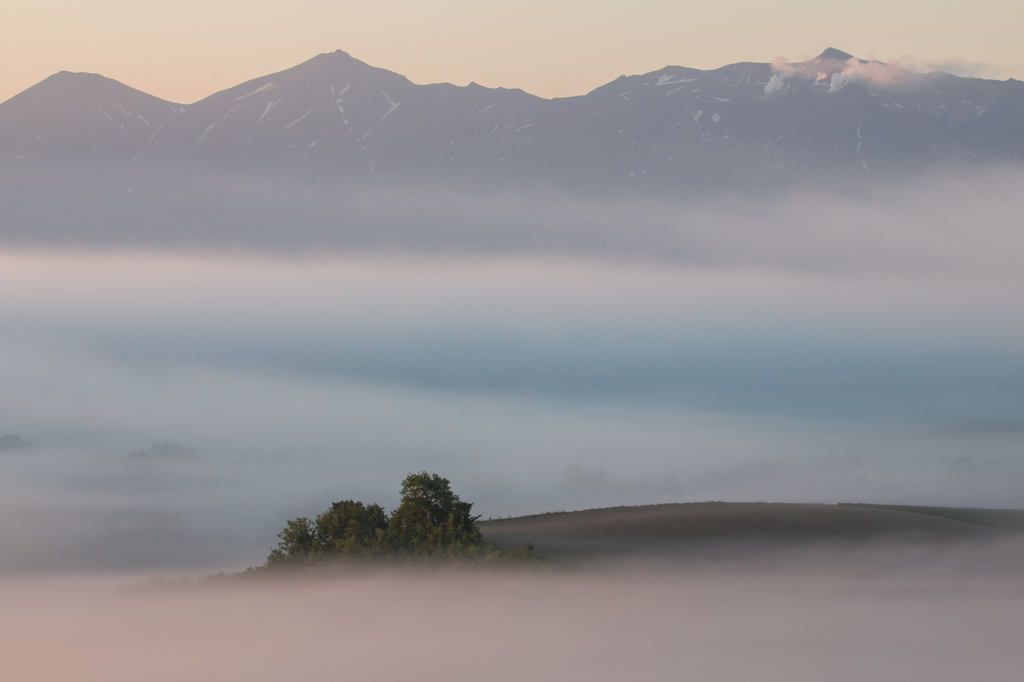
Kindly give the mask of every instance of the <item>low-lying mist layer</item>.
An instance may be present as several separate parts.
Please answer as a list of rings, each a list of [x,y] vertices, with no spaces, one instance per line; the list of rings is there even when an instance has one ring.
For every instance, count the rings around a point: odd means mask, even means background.
[[[566,193],[541,186],[489,192],[460,192],[440,186],[366,186],[347,184],[321,188],[293,187],[239,175],[205,175],[194,172],[161,175],[103,176],[62,167],[20,171],[0,182],[0,243],[8,248],[65,248],[155,250],[231,253],[575,258],[653,262],[675,266],[760,268],[864,275],[915,271],[1013,273],[1024,246],[1016,221],[1023,207],[1024,173],[1016,166],[981,166],[856,182],[830,188],[807,186],[748,192],[708,192],[705,196],[677,199],[627,192],[597,196]]]
[[[131,578],[116,576],[1,581],[0,595],[5,605],[0,621],[5,675],[27,682],[70,679],[109,682],[124,680],[262,680],[347,677],[374,679],[463,680],[708,680],[758,679],[768,681],[898,679],[1016,681],[1023,661],[1018,635],[1024,625],[1024,593],[1020,580],[1020,556],[976,548],[958,557],[928,554],[808,554],[795,561],[703,566],[620,565],[597,571],[527,573],[356,574],[340,580],[281,580],[254,585],[147,591],[117,589]]]
[[[372,499],[391,509],[397,501],[389,483],[419,470],[444,472],[485,517],[588,507],[717,499],[1024,507],[1024,334],[1021,297],[1020,175],[992,170],[969,178],[921,177],[888,187],[849,188],[826,195],[799,190],[768,197],[712,197],[683,204],[636,197],[583,198],[534,193],[468,197],[408,190],[383,193],[293,191],[199,179],[176,195],[141,188],[116,205],[82,185],[73,202],[63,190],[47,200],[2,184],[0,284],[0,570],[189,566],[239,568],[263,561],[283,523],[344,499]]]

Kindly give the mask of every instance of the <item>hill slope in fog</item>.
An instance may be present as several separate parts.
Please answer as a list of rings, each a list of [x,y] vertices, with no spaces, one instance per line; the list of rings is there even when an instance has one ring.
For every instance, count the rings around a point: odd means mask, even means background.
[[[663,555],[700,553],[704,551],[737,548],[775,549],[821,545],[853,545],[875,542],[927,545],[1013,539],[1012,534],[974,523],[913,511],[853,505],[709,502],[705,503],[667,504],[562,512],[480,522],[485,541],[510,547],[532,542],[539,555],[560,558],[607,558],[631,555]]]

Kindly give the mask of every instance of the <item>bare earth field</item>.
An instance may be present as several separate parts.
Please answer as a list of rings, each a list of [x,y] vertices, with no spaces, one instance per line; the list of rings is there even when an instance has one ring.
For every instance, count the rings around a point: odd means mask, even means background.
[[[622,507],[555,513],[479,522],[486,541],[511,547],[532,543],[540,556],[571,560],[623,558],[641,556],[711,557],[737,550],[784,550],[788,548],[840,547],[848,550],[865,545],[935,546],[1017,541],[1013,533],[977,523],[916,511],[909,507],[890,508],[862,505],[709,502]],[[1021,512],[1013,510],[985,510],[998,521]]]

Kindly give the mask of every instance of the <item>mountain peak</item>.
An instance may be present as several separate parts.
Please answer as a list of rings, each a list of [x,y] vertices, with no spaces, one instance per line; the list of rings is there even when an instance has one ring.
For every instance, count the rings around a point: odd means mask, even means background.
[[[451,183],[451,188],[499,187],[506,183],[544,184],[590,192],[631,188],[669,194],[700,192],[709,187],[775,187],[793,181],[831,182],[973,159],[1024,160],[1020,84],[909,73],[878,62],[862,70],[849,54],[831,47],[812,59],[791,64],[740,62],[705,71],[678,66],[616,79],[582,96],[546,100],[515,90],[446,84],[416,85],[400,74],[367,64],[341,50],[326,52],[289,69],[251,79],[185,107],[152,97],[96,74],[59,73],[0,105],[0,175],[38,162],[71,168],[120,169],[118,178],[133,183],[138,172],[158,183],[160,173],[241,173],[289,183]]]
[[[353,57],[348,53],[339,49],[332,52],[321,53],[303,63],[297,66],[308,65],[327,65],[350,64],[364,64],[364,62]]]
[[[353,60],[355,59],[348,53],[340,49],[337,49],[332,52],[322,53],[314,58],[337,60]]]
[[[854,56],[835,48],[829,47],[822,52],[814,61],[835,60],[847,61]]]
[[[48,107],[54,110],[62,107],[89,106],[114,106],[113,101],[124,104],[128,102],[140,103],[134,106],[168,105],[173,107],[178,105],[155,97],[100,74],[62,70],[53,74],[3,103],[8,106]]]

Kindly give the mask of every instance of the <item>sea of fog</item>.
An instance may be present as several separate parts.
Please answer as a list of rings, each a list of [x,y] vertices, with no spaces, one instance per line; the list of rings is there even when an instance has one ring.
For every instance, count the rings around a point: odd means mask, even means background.
[[[649,681],[692,679],[714,682],[755,679],[770,682],[902,680],[1011,682],[1019,679],[1024,657],[1019,642],[1024,620],[1024,599],[1017,546],[1015,572],[1002,570],[1000,552],[964,555],[893,553],[834,556],[813,553],[782,563],[700,566],[626,565],[585,570],[493,573],[358,573],[334,580],[282,579],[248,585],[173,587],[139,586],[126,576],[0,577],[0,634],[5,648],[0,668],[8,678],[26,682],[71,679],[86,682],[281,680],[290,679]]]
[[[341,200],[309,235],[300,220],[256,227],[247,243],[243,225],[189,226],[180,240],[166,223],[156,230],[143,222],[91,241],[69,212],[40,227],[35,241],[23,222],[0,233],[0,571],[240,568],[262,562],[286,518],[317,513],[334,500],[353,498],[395,506],[402,477],[419,469],[440,473],[485,517],[614,505],[707,500],[857,502],[1024,507],[1024,244],[1020,174],[996,173],[972,179],[923,179],[909,185],[833,195],[804,191],[773,198],[679,204],[628,199],[559,199],[550,195],[467,199],[455,215],[414,193],[362,198],[347,221]],[[402,219],[373,225],[373,209]]]

